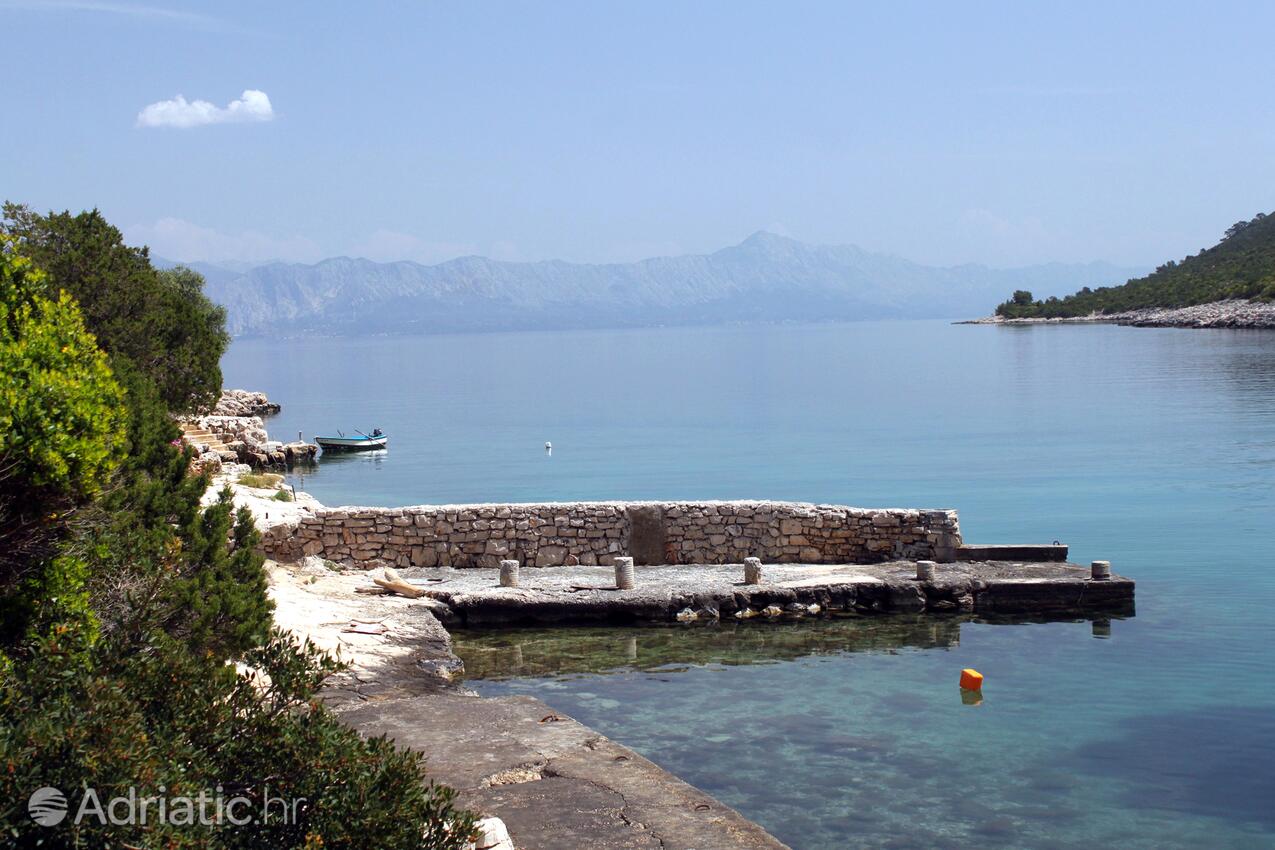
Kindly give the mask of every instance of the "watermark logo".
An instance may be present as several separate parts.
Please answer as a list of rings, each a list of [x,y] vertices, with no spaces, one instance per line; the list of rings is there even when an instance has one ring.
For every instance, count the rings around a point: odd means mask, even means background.
[[[201,825],[211,827],[257,825],[296,825],[305,814],[306,798],[284,798],[271,795],[267,786],[259,796],[226,795],[221,787],[201,790],[195,795],[169,795],[161,784],[158,795],[140,796],[135,788],[128,788],[125,794],[103,799],[93,787],[86,788],[72,814],[67,796],[55,787],[43,787],[35,791],[28,800],[28,813],[36,824],[46,827],[56,827],[71,815],[72,824],[132,825],[165,824],[175,826]]]
[[[58,825],[65,819],[68,809],[68,802],[66,797],[59,789],[45,786],[35,791],[28,800],[28,812],[33,821],[39,825],[49,827]]]

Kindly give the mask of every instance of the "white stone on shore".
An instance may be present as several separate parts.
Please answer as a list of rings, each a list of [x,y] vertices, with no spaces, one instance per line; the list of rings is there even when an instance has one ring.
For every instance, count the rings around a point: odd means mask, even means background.
[[[476,839],[469,846],[475,850],[515,850],[515,846],[503,821],[497,817],[485,817],[476,822]]]

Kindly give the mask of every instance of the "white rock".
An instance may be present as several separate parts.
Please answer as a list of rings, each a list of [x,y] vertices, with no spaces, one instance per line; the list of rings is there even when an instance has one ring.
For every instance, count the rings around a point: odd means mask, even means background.
[[[476,840],[469,845],[474,850],[516,850],[508,831],[502,820],[496,817],[487,817],[479,820],[476,825]]]

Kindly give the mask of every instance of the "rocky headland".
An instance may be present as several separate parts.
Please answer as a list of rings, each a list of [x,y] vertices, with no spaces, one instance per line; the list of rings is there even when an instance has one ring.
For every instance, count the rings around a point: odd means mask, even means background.
[[[223,390],[221,397],[209,412],[210,415],[232,417],[266,417],[278,414],[282,406],[269,400],[265,393],[257,391],[250,391],[239,389]]]
[[[279,413],[281,406],[270,401],[264,393],[235,389],[226,390],[207,414],[186,418],[179,423],[183,432],[183,441],[198,452],[193,466],[197,471],[218,472],[223,464],[245,464],[256,469],[285,468],[295,464],[313,461],[318,451],[318,446],[300,441],[284,442],[270,439],[262,418]]]
[[[1011,318],[993,316],[961,322],[957,324],[1018,325],[1040,325],[1101,323],[1143,327],[1266,329],[1275,328],[1275,303],[1231,299],[1186,307],[1174,308],[1149,308],[1113,313],[1094,313],[1084,316],[1056,318]]]

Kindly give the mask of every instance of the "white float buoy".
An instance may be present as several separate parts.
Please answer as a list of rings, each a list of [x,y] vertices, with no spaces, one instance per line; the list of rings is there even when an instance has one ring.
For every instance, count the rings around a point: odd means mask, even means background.
[[[546,441],[544,445],[546,455],[552,455],[552,444],[550,441]]]

